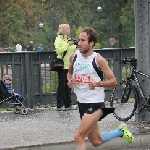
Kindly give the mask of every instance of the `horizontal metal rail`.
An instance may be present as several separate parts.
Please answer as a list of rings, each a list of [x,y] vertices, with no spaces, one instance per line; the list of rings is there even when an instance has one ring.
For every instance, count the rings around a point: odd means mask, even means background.
[[[55,52],[3,52],[0,56],[0,78],[3,79],[4,74],[8,74],[12,75],[12,88],[13,88],[15,92],[21,93],[23,96],[27,94],[27,101],[25,102],[25,106],[28,107],[32,108],[34,106],[38,104],[47,104],[56,103],[56,94],[58,83],[58,81],[57,72],[51,71],[50,68],[50,64],[52,60],[53,60],[55,56]],[[117,59],[128,57],[133,57],[135,54],[135,50],[134,48],[130,48],[128,49],[104,49],[94,50],[98,53],[103,56],[107,60],[110,67],[114,73],[118,81],[123,78],[126,78],[127,75],[130,74],[130,66],[122,66]],[[111,88],[105,88],[106,96],[105,100],[109,100],[110,96]],[[76,102],[76,97],[73,91],[72,92],[72,100]]]

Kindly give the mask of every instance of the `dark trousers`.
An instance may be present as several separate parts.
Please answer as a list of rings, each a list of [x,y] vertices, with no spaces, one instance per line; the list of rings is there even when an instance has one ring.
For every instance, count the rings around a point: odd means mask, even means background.
[[[59,70],[58,73],[58,80],[59,82],[57,90],[57,108],[59,108],[63,106],[67,107],[66,108],[70,106],[71,106],[71,88],[69,88],[67,84],[68,80],[67,82],[67,77],[68,69],[61,69],[63,70]]]

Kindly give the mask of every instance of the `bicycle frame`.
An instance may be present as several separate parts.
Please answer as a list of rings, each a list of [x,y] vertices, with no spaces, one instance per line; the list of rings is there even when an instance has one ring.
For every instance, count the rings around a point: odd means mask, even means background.
[[[139,79],[138,80],[138,75],[150,79],[150,75],[146,74],[141,71],[136,69],[137,63],[137,59],[133,58],[126,58],[122,60],[119,61],[123,64],[127,64],[131,66],[132,67],[131,72],[131,74],[124,80],[118,81],[118,84],[113,88],[110,99],[110,105],[111,107],[115,106],[114,116],[120,121],[127,121],[132,118],[135,114],[135,113],[138,114],[145,108],[149,111],[150,111],[150,95],[145,95],[148,93],[144,93],[144,91],[141,85],[141,83]],[[125,108],[129,106],[127,105],[130,105],[129,108],[131,105],[131,108],[127,113]],[[120,114],[120,110],[124,108],[125,112],[124,114]],[[141,104],[138,106],[138,102],[139,103]],[[129,103],[127,104],[126,103],[129,101]],[[139,107],[138,111],[137,109]]]
[[[142,88],[137,77],[137,73],[138,74],[145,77],[150,79],[150,75],[143,73],[140,71],[136,70],[134,66],[133,67],[132,72],[130,77],[126,78],[128,79],[126,80],[130,82],[135,81],[137,88],[138,92],[140,93],[141,97],[144,102],[143,107],[142,105],[142,109],[141,107],[138,113],[140,113],[145,107],[150,106],[149,104],[148,106],[148,100],[146,96],[145,96]]]

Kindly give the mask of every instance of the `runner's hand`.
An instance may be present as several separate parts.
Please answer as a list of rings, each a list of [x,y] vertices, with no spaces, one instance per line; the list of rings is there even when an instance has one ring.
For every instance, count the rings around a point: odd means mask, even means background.
[[[67,84],[69,88],[73,88],[74,86],[72,78],[70,81],[69,79]]]
[[[88,84],[91,90],[95,89],[96,85],[95,82],[89,82],[89,84]]]

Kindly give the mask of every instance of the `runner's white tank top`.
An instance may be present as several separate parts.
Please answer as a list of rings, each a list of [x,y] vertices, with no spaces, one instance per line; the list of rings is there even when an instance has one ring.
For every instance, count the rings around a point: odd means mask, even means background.
[[[79,51],[80,50],[77,50],[74,56],[73,61],[73,72],[74,90],[75,94],[76,92],[77,100],[81,103],[95,103],[104,102],[105,97],[104,88],[105,87],[97,87],[93,90],[90,89],[88,85],[88,83],[92,81],[93,82],[98,82],[102,80],[103,80],[103,74],[101,70],[99,69],[98,69],[96,61],[96,56],[99,54],[95,52],[90,56],[86,58],[84,57],[83,57]],[[95,67],[99,70],[101,73],[102,74],[98,75],[97,70],[96,72]],[[95,65],[95,66],[92,64],[96,64]]]

